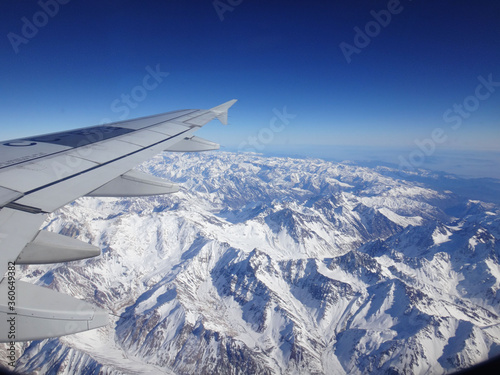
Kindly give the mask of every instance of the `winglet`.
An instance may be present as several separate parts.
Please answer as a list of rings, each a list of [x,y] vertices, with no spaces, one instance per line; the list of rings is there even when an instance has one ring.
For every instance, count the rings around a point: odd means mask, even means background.
[[[228,109],[238,100],[234,99],[215,107],[211,108],[210,111],[214,113],[219,120],[220,120],[222,124],[227,125],[228,119]]]

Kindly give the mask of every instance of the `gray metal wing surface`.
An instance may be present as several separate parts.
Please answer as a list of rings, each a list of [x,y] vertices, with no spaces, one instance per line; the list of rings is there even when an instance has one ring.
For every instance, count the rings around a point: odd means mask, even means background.
[[[201,151],[218,149],[219,145],[193,135],[196,131],[215,118],[227,125],[227,111],[237,100],[232,100],[208,110],[182,110],[120,122],[63,132],[0,142],[0,278],[0,342],[24,341],[65,335],[103,326],[108,323],[108,314],[88,303],[43,287],[19,281],[15,277],[15,264],[38,264],[64,262],[92,257],[100,254],[100,249],[74,239],[40,230],[48,214],[82,196],[132,197],[171,193],[178,191],[178,186],[162,179],[131,170],[136,166],[163,151]]]

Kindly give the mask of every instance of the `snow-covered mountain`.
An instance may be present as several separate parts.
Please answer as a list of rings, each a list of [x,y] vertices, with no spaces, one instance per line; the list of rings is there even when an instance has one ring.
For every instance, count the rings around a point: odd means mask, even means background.
[[[107,199],[83,198],[51,215],[45,229],[81,239],[104,249],[97,259],[52,266],[32,266],[23,268],[24,279],[94,303],[114,314],[113,323],[103,329],[24,345],[15,370],[25,373],[74,374],[372,374],[438,374],[456,371],[500,353],[500,208],[493,204],[465,199],[448,190],[436,191],[414,181],[415,177],[385,167],[369,168],[314,159],[268,158],[253,154],[219,152],[200,154],[164,154],[144,164],[140,169],[182,184],[182,190],[174,195],[136,199]]]

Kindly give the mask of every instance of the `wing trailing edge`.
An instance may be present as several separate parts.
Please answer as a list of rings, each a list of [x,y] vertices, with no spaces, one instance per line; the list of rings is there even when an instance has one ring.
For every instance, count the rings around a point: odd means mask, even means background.
[[[220,148],[219,144],[212,142],[196,136],[187,137],[175,144],[167,148],[165,151],[178,152],[196,152],[216,150]]]

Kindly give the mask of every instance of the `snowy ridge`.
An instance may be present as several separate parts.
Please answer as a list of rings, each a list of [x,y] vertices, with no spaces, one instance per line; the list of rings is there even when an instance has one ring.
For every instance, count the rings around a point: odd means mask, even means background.
[[[220,152],[200,154],[164,154],[144,164],[141,169],[183,185],[183,189],[174,195],[141,199],[81,199],[50,216],[46,229],[80,238],[104,249],[101,258],[64,265],[24,267],[24,279],[95,303],[116,315],[116,323],[103,329],[32,344],[25,349],[16,369],[23,372],[37,371],[63,374],[70,373],[281,374],[449,373],[500,353],[500,267],[499,263],[500,211],[495,205],[461,199],[450,192],[438,192],[400,178],[387,177],[369,168],[326,162],[318,159],[266,158],[256,155]]]

